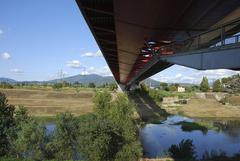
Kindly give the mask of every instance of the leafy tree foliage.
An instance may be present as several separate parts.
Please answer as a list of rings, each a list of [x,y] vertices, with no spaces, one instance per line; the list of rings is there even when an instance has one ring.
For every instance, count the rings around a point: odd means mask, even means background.
[[[17,158],[26,158],[36,160],[43,160],[45,156],[44,154],[45,144],[45,127],[40,123],[32,119],[28,119],[28,121],[22,121],[19,126],[20,126],[19,130],[17,131],[17,135],[16,139],[12,141],[12,154],[16,155]]]
[[[117,90],[118,87],[116,83],[113,83],[109,84],[109,88],[112,92],[113,91]]]
[[[9,138],[8,137],[8,133],[10,129],[10,128],[14,126],[14,113],[15,107],[13,105],[9,105],[8,102],[7,98],[6,98],[5,94],[0,92],[0,156],[3,156],[7,154],[9,150],[10,146]]]
[[[200,84],[200,90],[203,92],[207,92],[209,89],[209,85],[207,77],[203,77],[203,78]]]
[[[131,104],[125,95],[118,95],[114,101],[112,101],[111,94],[105,91],[102,91],[97,93],[94,99],[95,107],[95,113],[87,117],[83,118],[80,122],[79,137],[80,148],[81,154],[83,154],[85,159],[92,161],[116,161],[129,160],[134,161],[138,160],[141,155],[141,147],[139,142],[136,136],[136,130],[132,116],[132,110],[133,104]]]
[[[171,92],[177,91],[177,86],[173,85],[170,85],[169,87],[169,91],[173,91]]]
[[[14,119],[17,125],[18,124],[19,124],[23,122],[26,122],[30,119],[28,111],[26,107],[22,105],[20,105],[20,106],[17,107],[19,108],[15,111],[15,115]]]
[[[160,89],[168,91],[169,90],[168,85],[168,83],[162,82],[160,82]]]
[[[75,117],[70,113],[66,112],[68,113],[62,113],[57,115],[56,129],[55,130],[50,142],[48,144],[48,148],[49,154],[53,154],[54,155],[50,157],[56,158],[58,160],[65,160],[74,159],[78,151],[77,139],[78,123],[76,117]]]
[[[52,88],[57,90],[63,88],[63,84],[61,83],[56,83],[54,84],[53,84]]]
[[[213,91],[216,92],[221,92],[223,88],[222,84],[220,80],[216,80],[213,84]]]
[[[111,105],[110,104],[111,99],[112,101],[112,97],[110,93],[105,90],[104,91],[100,91],[96,93],[93,99],[94,105],[94,109],[96,114],[101,117],[105,118],[107,114],[107,113],[109,110]]]
[[[95,88],[97,86],[93,83],[89,83],[88,86],[90,88]]]

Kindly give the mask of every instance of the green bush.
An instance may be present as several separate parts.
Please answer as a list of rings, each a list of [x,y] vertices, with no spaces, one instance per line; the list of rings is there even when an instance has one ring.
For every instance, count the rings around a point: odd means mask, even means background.
[[[6,98],[5,94],[0,92],[0,157],[5,155],[9,152],[10,148],[10,141],[8,135],[9,131],[14,125],[14,113],[15,107],[13,105],[9,105],[8,102],[7,98]]]
[[[56,128],[47,146],[48,156],[50,158],[55,158],[58,160],[66,160],[73,159],[75,155],[75,154],[79,152],[79,150],[77,142],[78,129],[79,127],[77,118],[75,117],[70,113],[62,113],[57,115],[56,126]]]
[[[28,119],[30,120],[26,122],[21,122],[19,126],[20,126],[20,130],[17,131],[17,137],[11,143],[11,151],[12,155],[17,157],[18,158],[24,158],[36,160],[43,160],[45,157],[44,148],[45,150],[45,128],[43,124],[39,123],[32,119]]]
[[[112,102],[111,94],[105,91],[99,91],[94,98],[95,108],[95,113],[84,117],[80,119],[80,125],[78,139],[80,145],[80,149],[81,153],[86,160],[93,161],[121,161],[126,160],[137,161],[142,154],[142,150],[139,142],[137,138],[136,127],[132,118],[132,112],[133,104],[129,102],[128,98],[124,95],[117,95],[116,99]]]

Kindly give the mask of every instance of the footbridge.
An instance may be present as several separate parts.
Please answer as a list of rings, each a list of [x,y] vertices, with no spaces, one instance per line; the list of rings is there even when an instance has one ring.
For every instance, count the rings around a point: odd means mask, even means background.
[[[128,88],[135,84],[175,64],[181,65],[201,70],[212,69],[223,69],[240,70],[240,1],[238,0],[149,0],[76,0],[79,7],[108,64],[117,82],[125,88]]]

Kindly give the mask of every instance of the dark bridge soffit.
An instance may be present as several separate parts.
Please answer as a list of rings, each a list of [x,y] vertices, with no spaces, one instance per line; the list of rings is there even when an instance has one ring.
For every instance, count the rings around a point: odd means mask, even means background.
[[[159,40],[166,40],[177,41],[185,39],[189,37],[207,30],[220,22],[240,6],[240,0],[160,0],[80,0],[76,0],[79,7],[106,60],[115,78],[118,83],[126,83],[131,80],[127,79],[135,76],[131,74],[135,70],[134,66],[138,57],[140,48],[143,46],[144,38]],[[172,65],[165,62],[158,62],[136,79],[136,81],[140,81]]]

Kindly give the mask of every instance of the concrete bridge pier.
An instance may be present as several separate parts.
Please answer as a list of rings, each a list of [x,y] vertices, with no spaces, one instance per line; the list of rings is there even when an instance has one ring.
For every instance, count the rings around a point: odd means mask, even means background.
[[[118,84],[118,90],[116,91],[120,92],[133,91],[139,89],[140,87],[139,83],[135,83],[130,86],[127,86],[122,84]]]

